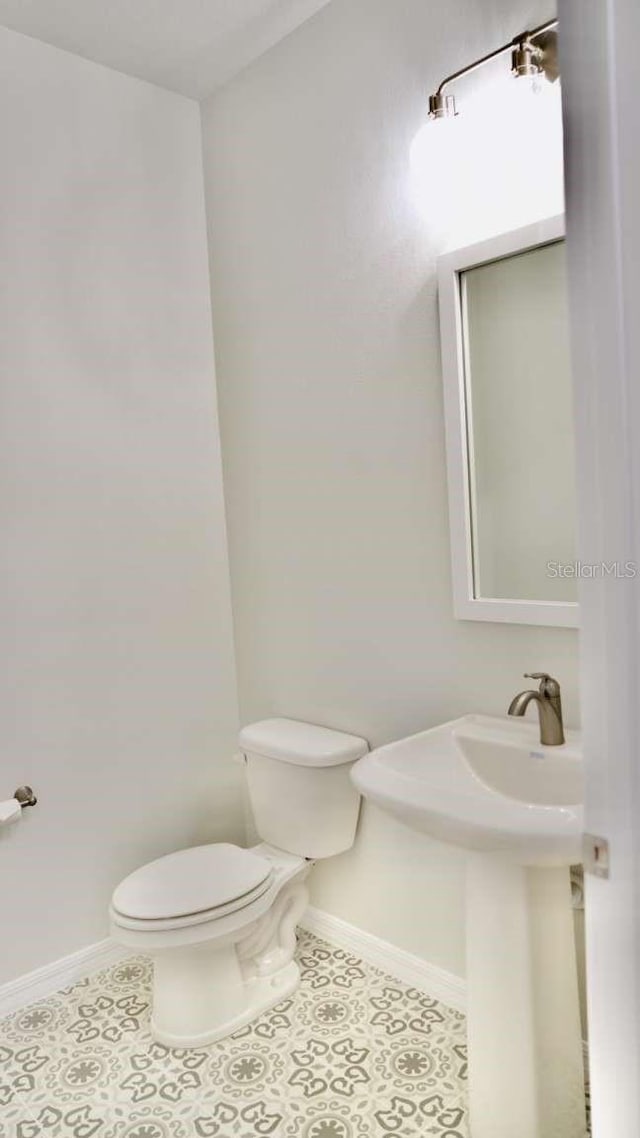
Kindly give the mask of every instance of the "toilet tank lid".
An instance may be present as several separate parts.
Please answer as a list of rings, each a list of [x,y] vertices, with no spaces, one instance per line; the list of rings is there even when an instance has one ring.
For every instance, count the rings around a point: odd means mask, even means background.
[[[352,762],[366,754],[369,748],[366,739],[324,727],[284,718],[273,718],[246,726],[240,731],[239,742],[242,751],[280,760],[295,765],[316,767],[335,766]]]

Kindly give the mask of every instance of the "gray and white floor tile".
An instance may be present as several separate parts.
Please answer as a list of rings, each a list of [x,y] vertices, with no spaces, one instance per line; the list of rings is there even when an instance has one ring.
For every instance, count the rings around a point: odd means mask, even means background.
[[[0,1135],[4,1138],[313,1138],[467,1138],[465,1020],[461,1014],[369,966],[343,950],[301,932],[297,953],[303,979],[296,994],[223,1042],[200,1050],[171,1050],[153,1042],[149,1034],[150,964],[136,956],[0,1022]]]

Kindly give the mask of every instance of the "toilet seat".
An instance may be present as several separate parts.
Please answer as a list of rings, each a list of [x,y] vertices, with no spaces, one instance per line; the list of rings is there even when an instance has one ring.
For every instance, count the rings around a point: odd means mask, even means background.
[[[126,878],[114,891],[111,906],[112,919],[121,927],[136,929],[158,930],[184,927],[226,916],[250,905],[261,897],[271,886],[274,873],[272,862],[258,853],[225,843],[215,843],[174,852],[145,865]]]
[[[246,935],[252,924],[262,918],[271,908],[282,889],[295,879],[305,877],[311,864],[301,857],[289,854],[264,843],[249,850],[240,850],[241,854],[248,853],[265,862],[268,875],[261,886],[224,906],[181,917],[162,919],[144,919],[125,916],[114,907],[114,901],[118,892],[116,888],[109,911],[112,936],[120,943],[135,951],[146,953],[163,953],[167,950],[185,948],[216,943],[235,942]]]

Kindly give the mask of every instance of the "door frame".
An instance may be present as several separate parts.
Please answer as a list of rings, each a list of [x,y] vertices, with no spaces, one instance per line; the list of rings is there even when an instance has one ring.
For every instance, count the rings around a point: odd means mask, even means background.
[[[640,8],[636,0],[559,0],[567,204],[567,247],[572,337],[578,501],[578,557],[584,563],[640,561],[640,195],[640,158],[637,152],[637,63],[632,56],[640,37]],[[581,697],[587,783],[585,816],[587,831],[609,841],[610,878],[586,875],[587,983],[594,1138],[640,1135],[640,669],[640,569],[635,579],[583,580],[580,585],[581,625]]]

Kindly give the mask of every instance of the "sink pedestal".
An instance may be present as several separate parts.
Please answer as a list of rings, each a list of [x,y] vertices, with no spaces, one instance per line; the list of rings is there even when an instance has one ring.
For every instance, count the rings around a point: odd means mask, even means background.
[[[486,854],[469,854],[467,873],[467,963],[470,1138],[584,1138],[586,1131],[584,1082],[575,949],[569,873],[568,868],[525,868]]]
[[[541,745],[538,724],[519,719],[469,715],[372,751],[352,767],[352,779],[365,797],[419,831],[468,850],[467,939],[469,1066],[471,1138],[584,1138],[586,1131],[583,1067],[569,866],[580,859],[584,828],[584,780],[580,734],[569,729],[564,745]]]

